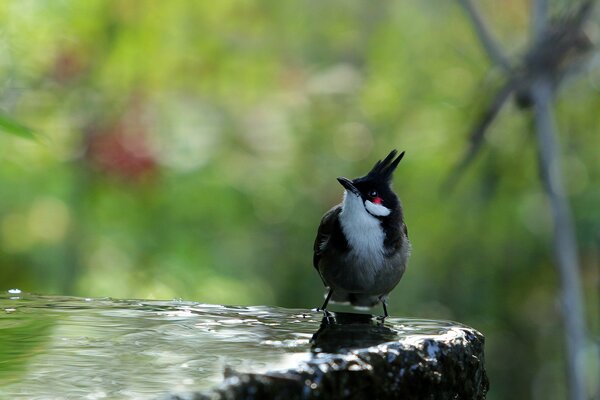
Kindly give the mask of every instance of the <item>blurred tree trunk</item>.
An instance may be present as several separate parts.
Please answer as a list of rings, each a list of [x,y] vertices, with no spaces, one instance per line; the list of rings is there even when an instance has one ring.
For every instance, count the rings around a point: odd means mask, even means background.
[[[585,375],[583,359],[585,347],[585,328],[583,299],[579,269],[579,263],[574,225],[564,186],[564,180],[561,172],[557,138],[557,132],[552,105],[552,92],[551,83],[545,79],[540,79],[532,85],[531,92],[534,103],[534,115],[535,127],[538,143],[540,175],[552,210],[554,225],[554,250],[561,287],[561,308],[565,329],[565,338],[570,398],[574,400],[586,400],[585,389]]]
[[[580,276],[580,266],[574,225],[562,174],[557,129],[555,121],[553,105],[553,84],[549,76],[540,76],[531,83],[530,94],[533,101],[533,107],[535,131],[537,137],[540,175],[551,207],[554,225],[553,244],[557,270],[561,287],[561,309],[565,333],[565,344],[568,381],[570,400],[586,400],[584,355],[586,342],[585,321],[582,287]],[[534,44],[541,41],[548,24],[548,0],[534,0],[532,6],[531,28]]]

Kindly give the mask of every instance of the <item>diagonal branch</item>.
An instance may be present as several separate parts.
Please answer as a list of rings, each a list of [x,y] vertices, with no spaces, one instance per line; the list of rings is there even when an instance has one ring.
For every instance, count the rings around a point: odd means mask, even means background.
[[[514,90],[517,84],[515,80],[509,80],[495,95],[491,103],[487,106],[485,110],[471,130],[469,138],[469,146],[466,152],[460,161],[453,169],[443,186],[445,189],[449,190],[453,188],[463,172],[475,158],[481,149],[485,135],[490,125],[494,120]]]
[[[478,37],[483,47],[491,61],[501,67],[506,73],[510,73],[512,69],[511,65],[498,45],[491,35],[491,34],[479,12],[471,2],[471,0],[458,0],[460,4],[467,14],[471,21]]]

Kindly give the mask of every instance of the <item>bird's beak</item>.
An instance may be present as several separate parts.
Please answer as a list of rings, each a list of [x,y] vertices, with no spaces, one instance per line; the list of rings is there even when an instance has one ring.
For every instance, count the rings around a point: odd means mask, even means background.
[[[340,184],[348,191],[357,195],[360,195],[360,192],[358,190],[349,179],[342,177],[338,177],[337,179]]]

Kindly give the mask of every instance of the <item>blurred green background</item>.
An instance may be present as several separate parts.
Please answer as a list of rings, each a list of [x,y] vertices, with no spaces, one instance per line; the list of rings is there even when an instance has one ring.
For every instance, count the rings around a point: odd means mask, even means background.
[[[465,149],[467,132],[484,104],[500,84],[462,11],[455,2],[267,1],[85,1],[7,1],[0,3],[0,107],[5,115],[34,129],[35,141],[0,132],[0,289],[18,288],[26,292],[124,298],[183,299],[212,303],[313,308],[322,302],[323,286],[312,266],[312,244],[321,215],[342,198],[336,176],[359,177],[393,148],[407,151],[393,182],[403,202],[414,251],[405,277],[389,299],[392,315],[458,320],[484,332],[491,385],[490,399],[561,399],[566,397],[558,287],[552,256],[552,219],[538,178],[536,146],[529,117],[509,104],[492,128],[484,151],[451,194],[441,189],[443,180]],[[590,68],[560,90],[557,113],[569,193],[576,219],[590,336],[599,338],[600,240],[600,70]],[[511,57],[524,51],[529,33],[529,1],[483,1],[478,4]],[[597,353],[590,347],[590,386]]]

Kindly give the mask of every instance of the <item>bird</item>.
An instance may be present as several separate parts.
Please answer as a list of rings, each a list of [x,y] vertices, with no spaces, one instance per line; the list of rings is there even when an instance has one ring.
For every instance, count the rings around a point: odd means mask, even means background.
[[[388,317],[387,302],[388,294],[397,286],[405,271],[411,250],[407,227],[404,221],[403,208],[400,200],[391,187],[393,173],[404,155],[404,151],[398,155],[394,148],[383,160],[379,160],[366,175],[352,180],[342,177],[336,178],[344,189],[342,202],[325,213],[321,220],[314,243],[313,265],[318,272],[325,286],[329,291],[322,306],[316,311],[323,311],[327,318],[330,314],[327,310],[328,301],[347,303],[360,308],[371,308],[381,302],[384,313],[382,320]]]

